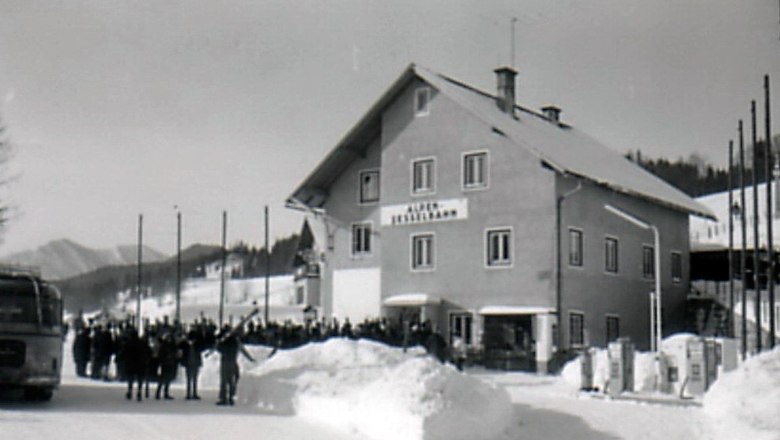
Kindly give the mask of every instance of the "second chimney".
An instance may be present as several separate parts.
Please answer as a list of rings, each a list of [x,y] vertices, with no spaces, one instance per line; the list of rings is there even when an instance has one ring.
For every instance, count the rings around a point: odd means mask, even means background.
[[[497,105],[502,111],[511,115],[514,115],[515,98],[515,79],[518,72],[510,67],[501,67],[494,70],[496,74],[497,84]]]
[[[550,122],[559,123],[560,119],[561,109],[555,106],[552,105],[541,108],[541,109],[545,116]]]

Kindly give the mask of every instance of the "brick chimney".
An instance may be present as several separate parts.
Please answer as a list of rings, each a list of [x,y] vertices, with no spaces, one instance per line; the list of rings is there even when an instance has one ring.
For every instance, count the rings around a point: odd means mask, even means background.
[[[504,112],[514,116],[515,96],[515,79],[518,72],[510,67],[501,67],[494,70],[496,74],[497,84],[497,96],[496,98],[498,107]]]
[[[541,110],[547,119],[551,122],[555,123],[559,123],[560,119],[561,109],[555,106],[551,105],[541,108]]]

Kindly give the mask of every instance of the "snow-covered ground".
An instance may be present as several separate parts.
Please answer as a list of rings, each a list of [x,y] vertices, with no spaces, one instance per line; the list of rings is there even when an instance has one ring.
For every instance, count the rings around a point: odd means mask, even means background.
[[[608,399],[602,395],[579,392],[577,361],[567,366],[561,376],[498,372],[475,368],[462,373],[447,365],[438,364],[418,349],[404,351],[372,342],[335,339],[290,350],[283,350],[270,357],[267,347],[250,347],[255,363],[242,358],[238,401],[235,407],[215,407],[218,384],[218,357],[210,354],[205,360],[200,380],[202,401],[186,401],[181,376],[173,386],[174,401],[145,400],[141,402],[125,400],[123,384],[100,382],[76,377],[67,340],[63,370],[63,383],[50,403],[37,404],[0,400],[0,438],[7,439],[211,439],[215,438],[332,439],[468,439],[491,440],[528,439],[651,439],[666,440],[711,439],[780,440],[780,426],[777,415],[780,408],[780,349],[748,360],[735,371],[723,375],[697,407]],[[638,355],[637,390],[647,382],[647,355]],[[148,313],[166,313],[163,304],[155,311],[150,303]],[[604,369],[598,366],[596,383],[603,379]]]

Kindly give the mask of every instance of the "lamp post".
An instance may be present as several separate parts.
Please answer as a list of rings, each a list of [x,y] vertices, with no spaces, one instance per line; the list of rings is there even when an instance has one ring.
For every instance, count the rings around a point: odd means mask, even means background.
[[[643,229],[652,231],[654,236],[654,256],[655,288],[655,331],[653,328],[652,309],[651,312],[651,337],[655,332],[655,340],[651,340],[651,346],[653,351],[660,353],[662,340],[661,291],[660,244],[660,235],[657,227],[647,222],[642,220],[627,212],[605,203],[604,207],[607,211]]]

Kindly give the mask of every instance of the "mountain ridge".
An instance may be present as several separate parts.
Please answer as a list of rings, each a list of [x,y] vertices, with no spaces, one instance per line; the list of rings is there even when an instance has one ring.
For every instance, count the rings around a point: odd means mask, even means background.
[[[14,265],[34,266],[39,268],[43,277],[47,279],[56,280],[69,278],[96,270],[102,267],[133,264],[137,263],[137,247],[129,245],[120,245],[113,248],[103,249],[95,249],[87,247],[67,238],[51,241],[33,250],[17,252],[0,258],[0,263]],[[143,260],[150,263],[164,260],[170,257],[148,246],[143,246]]]

